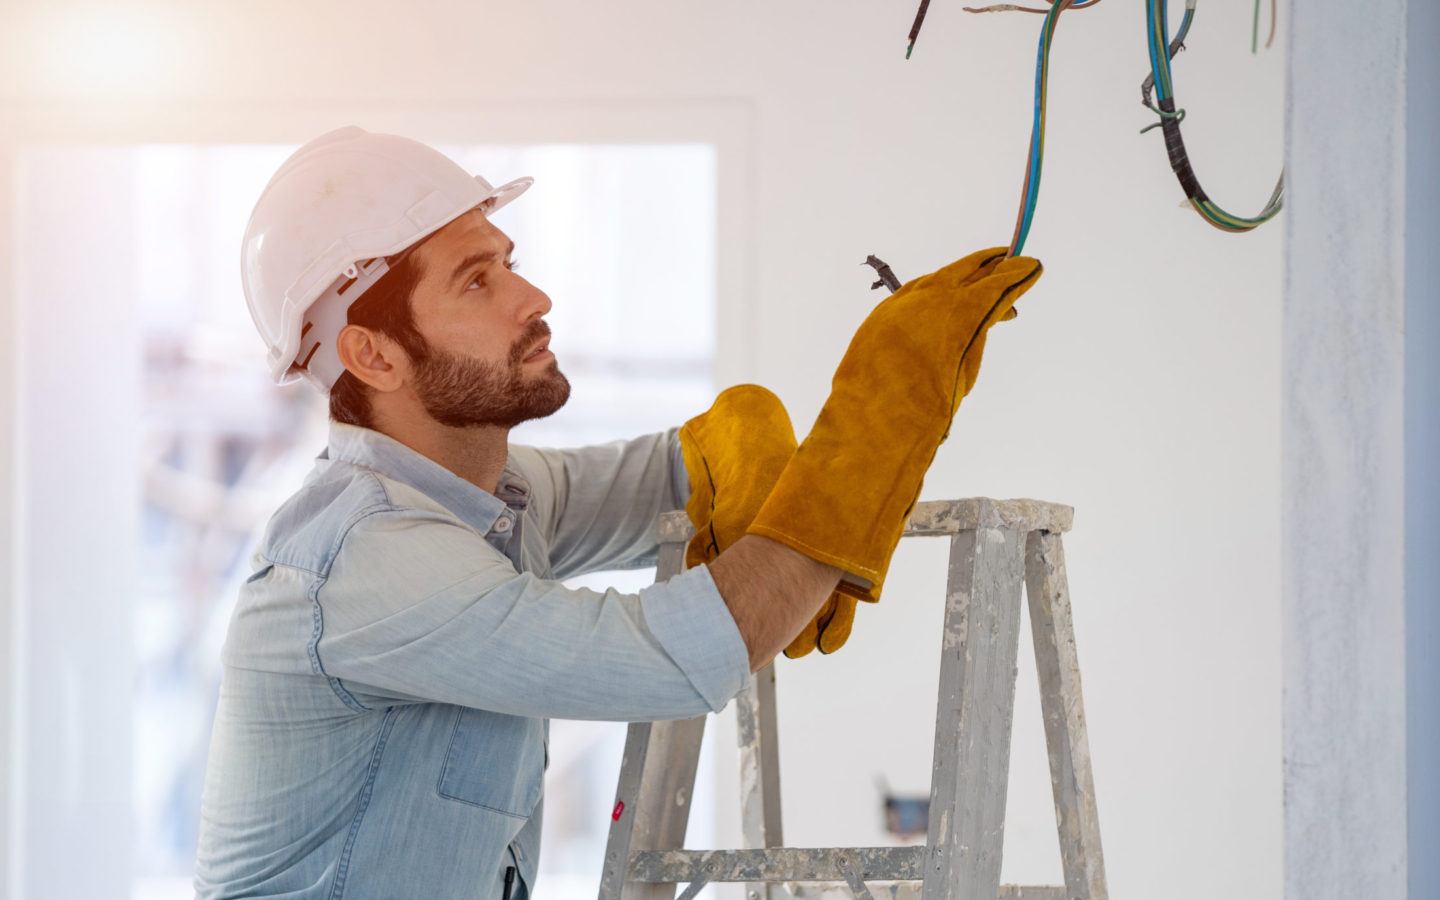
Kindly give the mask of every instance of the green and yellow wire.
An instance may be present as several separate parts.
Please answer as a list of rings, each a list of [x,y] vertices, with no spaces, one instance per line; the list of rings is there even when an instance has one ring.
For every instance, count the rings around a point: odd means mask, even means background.
[[[1231,232],[1249,231],[1273,218],[1283,206],[1283,171],[1270,198],[1260,212],[1252,217],[1237,216],[1225,210],[1208,197],[1200,185],[1189,159],[1180,129],[1185,110],[1176,108],[1170,62],[1188,30],[1194,15],[1196,0],[1187,0],[1180,31],[1173,44],[1169,37],[1167,0],[1146,0],[1147,24],[1147,42],[1151,65],[1151,77],[1143,90],[1145,103],[1161,117],[1160,124],[1171,166],[1191,206],[1209,223],[1219,229]],[[1152,79],[1156,100],[1154,104],[1150,104],[1148,87]]]

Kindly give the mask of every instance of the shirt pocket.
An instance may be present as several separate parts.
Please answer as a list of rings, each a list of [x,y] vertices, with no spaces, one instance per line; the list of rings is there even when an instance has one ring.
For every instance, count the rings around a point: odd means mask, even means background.
[[[546,753],[541,720],[457,707],[455,722],[438,785],[438,792],[443,797],[519,818],[529,818],[541,796]]]

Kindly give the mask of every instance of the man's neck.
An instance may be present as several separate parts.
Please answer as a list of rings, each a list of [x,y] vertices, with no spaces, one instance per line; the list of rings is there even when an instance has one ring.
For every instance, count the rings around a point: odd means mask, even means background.
[[[508,457],[508,428],[497,426],[482,426],[454,428],[443,425],[426,416],[377,416],[376,429],[440,465],[465,480],[490,493],[494,493]]]

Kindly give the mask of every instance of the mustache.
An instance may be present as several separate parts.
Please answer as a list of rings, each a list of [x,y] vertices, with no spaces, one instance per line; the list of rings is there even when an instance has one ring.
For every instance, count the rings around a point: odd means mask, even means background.
[[[547,323],[540,319],[534,319],[522,335],[512,346],[509,356],[512,365],[519,365],[522,361],[540,341],[551,336],[551,330]]]

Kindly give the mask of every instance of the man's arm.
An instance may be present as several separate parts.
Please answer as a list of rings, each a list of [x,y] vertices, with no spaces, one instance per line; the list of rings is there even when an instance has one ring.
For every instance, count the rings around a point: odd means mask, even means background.
[[[734,620],[748,651],[751,672],[758,671],[770,662],[807,624],[840,581],[840,569],[813,560],[779,543],[760,536],[745,535],[709,564],[710,573]]]
[[[689,492],[675,429],[628,440],[578,448],[552,449],[512,446],[510,456],[522,473],[537,483],[533,502],[545,504],[536,511],[550,541],[552,566],[556,577],[562,579],[590,571],[642,567],[656,563],[656,519],[661,513],[682,508]]]
[[[437,515],[395,508],[366,515],[351,528],[317,597],[324,626],[316,653],[322,672],[365,706],[430,700],[524,716],[631,721],[685,718],[721,709],[743,684],[746,671],[762,668],[818,608],[839,574],[765,538],[744,539],[715,561],[633,594],[577,588],[516,571],[508,559],[471,530]],[[262,577],[289,578],[282,567]],[[723,598],[713,572],[726,582]]]

